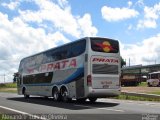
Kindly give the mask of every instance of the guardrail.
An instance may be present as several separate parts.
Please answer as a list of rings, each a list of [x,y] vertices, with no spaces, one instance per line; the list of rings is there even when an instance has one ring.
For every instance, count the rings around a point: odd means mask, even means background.
[[[150,94],[143,93],[129,92],[121,92],[122,95],[130,96],[134,96],[147,98],[160,99],[160,95]]]

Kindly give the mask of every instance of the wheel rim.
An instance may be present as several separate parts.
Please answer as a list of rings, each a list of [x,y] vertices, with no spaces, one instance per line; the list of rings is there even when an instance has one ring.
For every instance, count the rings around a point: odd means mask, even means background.
[[[58,100],[58,92],[57,91],[53,93],[55,94],[53,96],[55,100]]]
[[[29,98],[29,94],[28,96],[24,90],[24,98]]]
[[[63,101],[66,101],[64,102],[68,101],[68,92],[66,91],[64,91],[62,95],[63,99]]]

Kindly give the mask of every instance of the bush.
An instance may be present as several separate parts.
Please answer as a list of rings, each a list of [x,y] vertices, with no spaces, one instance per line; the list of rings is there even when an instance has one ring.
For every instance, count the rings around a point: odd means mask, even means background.
[[[5,83],[1,83],[0,86],[0,88],[16,88],[17,86],[17,84],[15,83],[9,83],[3,84]]]

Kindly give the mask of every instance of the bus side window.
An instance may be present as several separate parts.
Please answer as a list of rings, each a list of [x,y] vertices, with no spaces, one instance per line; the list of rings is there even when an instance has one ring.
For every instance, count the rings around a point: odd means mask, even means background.
[[[84,52],[85,50],[86,45],[86,41],[84,40],[80,41],[79,41],[75,43],[72,45],[71,46],[71,50],[73,54],[73,57],[78,56]]]

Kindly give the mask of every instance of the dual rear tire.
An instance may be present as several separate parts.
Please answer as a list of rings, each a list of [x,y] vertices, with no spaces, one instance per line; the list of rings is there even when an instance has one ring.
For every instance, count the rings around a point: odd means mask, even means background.
[[[58,88],[54,88],[52,91],[52,95],[55,101],[56,101],[71,102],[72,100],[72,98],[69,98],[69,93],[66,87],[62,87],[60,90],[60,91],[59,93]],[[77,102],[82,103],[84,103],[85,102],[87,98],[79,98],[78,100],[77,98]],[[94,97],[89,97],[91,98],[88,98],[91,103],[93,103],[98,99]]]
[[[52,93],[52,95],[55,101],[60,101],[67,102],[71,102],[72,99],[68,97],[69,95],[69,94],[66,88],[64,87],[62,87],[59,93],[58,88],[53,88]]]
[[[69,96],[69,94],[66,88],[65,89],[61,91],[62,101],[65,102],[71,102],[73,100],[67,96]]]
[[[60,101],[61,99],[60,92],[59,94],[58,88],[53,88],[52,92],[52,96],[55,102],[56,101]]]

